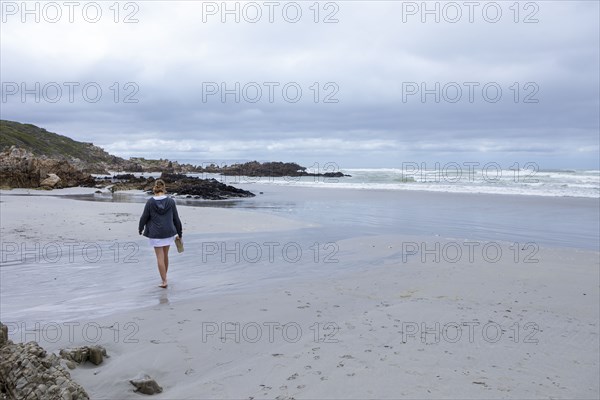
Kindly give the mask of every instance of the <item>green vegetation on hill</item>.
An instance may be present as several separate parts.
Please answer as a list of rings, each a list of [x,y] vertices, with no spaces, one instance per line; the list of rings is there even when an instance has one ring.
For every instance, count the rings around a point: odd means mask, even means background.
[[[38,156],[45,156],[49,158],[65,159],[68,160],[78,159],[82,162],[91,164],[100,163],[114,163],[119,158],[112,156],[100,148],[90,143],[79,142],[65,136],[46,131],[45,129],[29,124],[24,124],[12,121],[0,120],[0,149],[14,145],[27,150]]]

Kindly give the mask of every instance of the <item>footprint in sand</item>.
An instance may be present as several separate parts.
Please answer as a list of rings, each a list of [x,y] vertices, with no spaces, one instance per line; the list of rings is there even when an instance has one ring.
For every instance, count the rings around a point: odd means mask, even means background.
[[[265,391],[263,393],[264,396],[268,396],[269,392],[272,388],[273,387],[263,385],[262,383],[261,385],[259,385],[263,391],[264,389]]]
[[[189,352],[188,348],[184,345],[178,344],[177,347],[185,354],[189,354]]]
[[[299,377],[299,374],[297,373],[295,373],[286,379],[289,381],[290,380],[294,380]]]

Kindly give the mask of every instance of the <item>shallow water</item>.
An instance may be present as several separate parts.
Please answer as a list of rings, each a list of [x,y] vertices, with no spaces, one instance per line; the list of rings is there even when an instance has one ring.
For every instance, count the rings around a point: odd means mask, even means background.
[[[174,247],[170,253],[169,289],[158,288],[159,281],[154,254],[145,238],[126,243],[97,242],[98,248],[86,258],[82,252],[74,251],[71,262],[51,263],[52,253],[45,259],[26,258],[21,262],[4,263],[1,268],[2,296],[1,314],[3,323],[25,322],[28,327],[37,322],[46,323],[81,319],[83,313],[90,318],[160,303],[173,302],[190,298],[229,293],[250,288],[257,289],[274,282],[292,279],[314,279],[335,273],[341,269],[346,271],[363,266],[365,259],[348,258],[337,248],[328,246],[327,237],[321,229],[305,229],[286,233],[237,234],[233,235],[213,234],[189,234],[185,236],[185,252],[178,254]],[[339,234],[338,239],[349,238],[349,234]],[[115,253],[115,244],[120,246],[120,253]],[[71,259],[63,253],[61,260]]]
[[[329,187],[318,188],[256,184],[239,184],[238,186],[257,194],[254,198],[219,201],[207,201],[181,198],[177,199],[178,204],[201,207],[238,208],[275,214],[317,223],[331,230],[352,228],[355,234],[402,234],[437,235],[442,237],[481,240],[495,240],[511,242],[534,242],[540,245],[568,247],[596,250],[600,248],[600,199],[564,197],[451,193],[420,191],[407,191],[340,189]],[[145,202],[145,196],[118,193],[113,195],[80,195],[67,197],[89,201],[134,202]]]

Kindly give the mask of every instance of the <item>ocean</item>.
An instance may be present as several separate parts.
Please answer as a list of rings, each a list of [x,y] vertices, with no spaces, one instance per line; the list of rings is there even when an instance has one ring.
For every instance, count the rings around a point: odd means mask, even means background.
[[[334,168],[328,165],[306,170],[310,172],[341,172],[350,176],[331,178],[319,176],[291,177],[267,177],[225,176],[214,174],[188,174],[202,178],[212,178],[258,194],[255,198],[221,201],[201,201],[179,197],[178,203],[192,206],[207,207],[234,207],[287,216],[320,224],[324,233],[328,228],[339,232],[340,227],[364,234],[408,234],[454,238],[526,243],[531,242],[541,245],[599,250],[600,246],[600,170],[540,170],[536,168],[502,169],[491,163],[478,168],[455,164],[433,169],[420,168],[415,164],[396,169]],[[122,199],[113,197],[105,201],[145,201],[142,196],[137,198],[125,195]],[[158,177],[160,173],[143,175]]]
[[[402,168],[384,168],[374,169],[344,168],[335,170],[351,176],[338,178],[314,177],[266,177],[224,176],[209,174],[191,174],[200,177],[213,178],[229,184],[257,183],[284,186],[294,186],[347,189],[374,189],[403,191],[427,191],[457,193],[478,193],[508,195],[525,195],[534,196],[600,198],[600,170],[539,170],[535,168],[514,170],[501,169],[491,166],[477,168],[466,165],[442,166],[435,169],[421,169],[416,164]],[[307,169],[308,172],[324,172],[323,169]],[[329,169],[324,171],[333,173],[334,169]]]

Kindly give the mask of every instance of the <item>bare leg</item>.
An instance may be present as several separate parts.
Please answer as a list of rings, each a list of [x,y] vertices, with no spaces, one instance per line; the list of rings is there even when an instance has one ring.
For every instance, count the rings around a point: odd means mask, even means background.
[[[164,288],[167,286],[167,280],[166,271],[163,253],[164,255],[164,249],[161,247],[155,247],[154,249],[156,255],[159,273],[162,280],[162,285],[159,285]]]
[[[168,251],[169,253],[170,246],[164,246],[163,249],[163,255],[165,267],[165,274],[168,272],[169,264]]]

